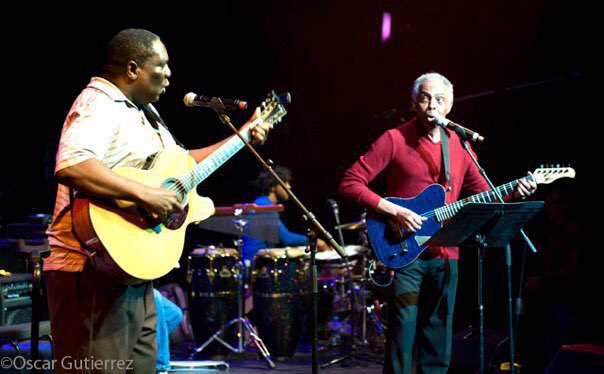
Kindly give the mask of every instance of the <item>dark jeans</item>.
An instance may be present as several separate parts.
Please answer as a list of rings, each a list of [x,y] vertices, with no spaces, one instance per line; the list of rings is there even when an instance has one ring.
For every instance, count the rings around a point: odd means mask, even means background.
[[[87,263],[83,272],[46,271],[45,276],[47,288],[54,356],[57,361],[55,368],[56,373],[76,372],[122,373],[126,372],[143,373],[154,373],[157,353],[156,339],[156,329],[157,317],[151,282],[136,286],[127,286],[114,284],[101,273],[96,271]]]
[[[389,302],[388,330],[384,373],[411,373],[412,356],[415,337],[417,331],[417,373],[446,373],[451,359],[452,323],[458,276],[458,260],[445,260],[432,258],[428,255],[423,255],[410,265],[396,271]]]

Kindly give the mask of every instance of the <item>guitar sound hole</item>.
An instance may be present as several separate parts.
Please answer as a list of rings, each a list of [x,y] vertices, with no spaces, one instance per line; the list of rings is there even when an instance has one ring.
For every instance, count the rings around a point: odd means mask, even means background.
[[[187,195],[188,191],[182,181],[174,178],[171,178],[166,180],[162,183],[161,187],[167,189],[174,191],[184,207],[188,203],[187,199]]]

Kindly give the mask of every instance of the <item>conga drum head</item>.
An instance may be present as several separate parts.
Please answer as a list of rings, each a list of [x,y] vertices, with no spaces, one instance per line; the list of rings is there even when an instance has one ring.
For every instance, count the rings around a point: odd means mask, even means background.
[[[306,246],[300,246],[298,247],[272,248],[262,249],[257,252],[256,256],[266,258],[309,258],[310,256],[306,251]]]
[[[216,256],[223,257],[233,257],[237,260],[239,258],[238,251],[232,248],[223,248],[212,246],[208,246],[204,247],[200,247],[193,250],[190,254],[190,256],[201,256],[218,257]]]
[[[318,273],[323,277],[347,276],[347,272],[345,260],[334,250],[319,251],[315,256],[317,263]],[[347,255],[353,276],[358,276],[362,275],[363,270],[363,264],[362,257],[368,253],[369,249],[366,247],[358,245],[348,245],[343,248]]]

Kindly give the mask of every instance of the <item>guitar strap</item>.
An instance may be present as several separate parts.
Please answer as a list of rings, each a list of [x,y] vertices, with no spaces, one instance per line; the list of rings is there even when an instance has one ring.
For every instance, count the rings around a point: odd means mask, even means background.
[[[169,129],[157,111],[151,106],[148,104],[142,107],[143,112],[145,116],[151,125],[158,131],[158,124],[165,128],[165,129],[169,131]],[[187,149],[179,140],[175,138],[173,134],[171,134],[176,144],[182,148]]]
[[[447,191],[451,191],[450,180],[450,164],[449,143],[449,139],[447,131],[444,128],[440,127],[441,135],[441,146],[442,152],[443,168],[445,176],[445,186],[444,186]]]

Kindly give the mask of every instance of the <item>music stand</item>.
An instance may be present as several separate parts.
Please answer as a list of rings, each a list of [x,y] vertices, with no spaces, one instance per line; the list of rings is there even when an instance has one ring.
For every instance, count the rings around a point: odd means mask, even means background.
[[[545,202],[536,201],[532,202],[512,203],[469,203],[463,207],[438,231],[430,239],[427,244],[452,247],[467,246],[478,248],[478,291],[479,325],[479,373],[485,373],[484,352],[484,314],[482,278],[482,256],[487,248],[506,248],[506,267],[507,273],[508,305],[510,355],[510,369],[513,374],[515,370],[514,361],[514,338],[512,308],[511,273],[511,257],[510,242],[520,230],[543,206]]]
[[[249,204],[236,204],[232,206],[222,207],[215,207],[215,214],[198,223],[198,227],[206,230],[218,232],[235,236],[239,236],[239,228],[233,224],[233,216],[236,210],[241,210],[245,217],[246,223],[243,228],[243,235],[265,241],[271,243],[279,243],[279,218],[278,213],[283,211],[283,205],[279,204],[263,206]]]

